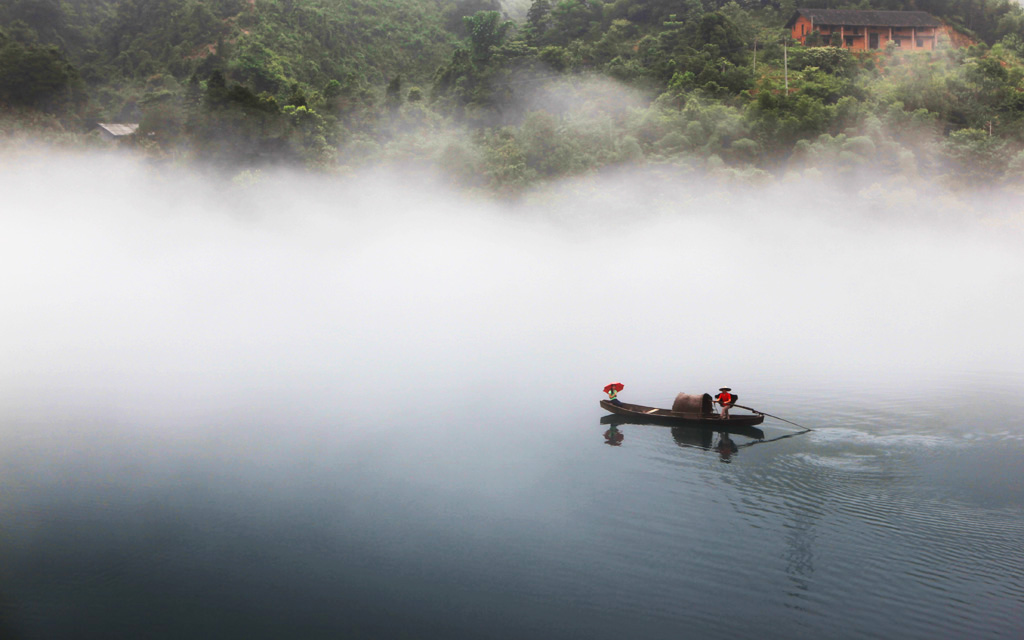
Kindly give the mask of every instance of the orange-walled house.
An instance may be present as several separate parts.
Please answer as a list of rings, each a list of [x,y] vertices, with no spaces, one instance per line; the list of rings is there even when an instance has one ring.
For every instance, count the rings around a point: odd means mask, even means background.
[[[878,11],[811,9],[799,8],[786,24],[791,30],[792,37],[805,45],[808,35],[817,30],[821,35],[821,44],[828,44],[833,33],[839,34],[842,47],[854,50],[884,49],[890,41],[903,50],[935,50],[938,34],[945,33],[949,36],[948,27],[924,11]]]

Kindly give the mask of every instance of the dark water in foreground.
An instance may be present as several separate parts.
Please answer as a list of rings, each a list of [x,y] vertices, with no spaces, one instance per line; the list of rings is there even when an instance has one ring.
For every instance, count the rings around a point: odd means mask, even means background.
[[[534,403],[480,412],[455,395],[446,409],[382,417],[367,407],[335,421],[274,410],[206,418],[203,429],[170,431],[160,423],[116,425],[117,416],[75,413],[43,423],[8,424],[0,474],[0,593],[5,638],[358,637],[521,637],[1008,638],[1024,634],[1024,410],[1019,377],[963,375],[953,380],[918,381],[913,391],[876,389],[830,391],[809,382],[760,381],[769,395],[747,393],[748,401],[815,427],[814,433],[761,444],[736,436],[737,452],[727,459],[690,435],[655,426],[623,426],[621,447],[605,445],[597,391],[578,389],[561,397],[539,393]],[[767,421],[768,438],[788,433],[785,424]]]

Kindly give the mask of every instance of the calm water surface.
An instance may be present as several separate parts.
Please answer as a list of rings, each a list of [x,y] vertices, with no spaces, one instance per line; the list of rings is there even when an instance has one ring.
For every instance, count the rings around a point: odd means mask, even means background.
[[[11,637],[581,637],[855,637],[1019,637],[1022,631],[1024,507],[1021,377],[967,376],[915,392],[835,393],[801,384],[801,395],[771,394],[771,408],[815,425],[816,432],[763,444],[736,436],[737,453],[726,457],[692,434],[654,426],[622,426],[620,446],[607,446],[593,389],[558,397],[542,396],[526,410],[495,396],[493,412],[462,410],[397,418],[392,436],[362,436],[382,426],[372,411],[355,411],[342,422],[284,420],[260,415],[226,417],[182,443],[155,425],[123,425],[127,430],[112,433],[100,421],[84,427],[73,417],[57,434],[52,423],[9,425],[2,470],[3,614]],[[789,432],[786,424],[769,421],[764,428],[769,439]]]
[[[1024,374],[1019,365],[1024,277],[1017,241],[982,231],[946,236],[917,228],[865,230],[846,223],[753,224],[739,209],[675,208],[612,237],[545,211],[511,217],[444,197],[370,187],[341,194],[270,183],[268,193],[215,195],[134,175],[143,192],[88,192],[102,181],[77,165],[15,176],[0,257],[5,273],[0,405],[0,637],[44,640],[88,638],[1020,638],[1024,632]],[[816,429],[798,437],[786,423],[767,420],[765,443],[736,437],[734,454],[719,453],[719,436],[651,426],[623,425],[618,446],[606,444],[600,389],[615,379],[626,383],[623,400],[667,407],[677,392],[705,392],[728,383],[745,403]],[[740,223],[731,241],[742,250],[726,256],[711,243],[680,245],[679,238],[712,237],[723,216]],[[34,207],[41,183],[63,170],[59,183],[81,183],[47,207]],[[735,284],[730,301],[707,295],[719,275]],[[255,217],[224,204],[249,197]],[[607,200],[616,221],[629,209]],[[624,294],[645,305],[614,304]]]

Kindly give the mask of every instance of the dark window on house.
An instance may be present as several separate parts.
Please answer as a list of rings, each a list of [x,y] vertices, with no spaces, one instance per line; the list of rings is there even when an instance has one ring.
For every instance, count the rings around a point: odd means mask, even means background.
[[[916,41],[916,45],[919,49],[920,48],[924,46],[924,42],[923,39],[919,38],[917,38]]]
[[[845,43],[847,47],[852,47],[854,42],[854,37],[852,36],[845,36]]]
[[[869,48],[873,49],[877,49],[879,46],[879,34],[875,33],[869,33]]]

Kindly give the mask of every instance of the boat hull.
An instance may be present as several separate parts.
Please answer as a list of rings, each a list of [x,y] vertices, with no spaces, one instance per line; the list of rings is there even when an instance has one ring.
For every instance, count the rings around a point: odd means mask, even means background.
[[[742,433],[741,429],[761,424],[764,420],[764,416],[760,414],[749,414],[731,415],[727,420],[720,419],[717,414],[703,414],[674,412],[670,410],[625,403],[615,404],[608,400],[600,400],[600,406],[613,414],[621,423],[648,424],[671,426],[700,427],[713,430],[734,433]],[[760,432],[759,428],[753,431]]]

